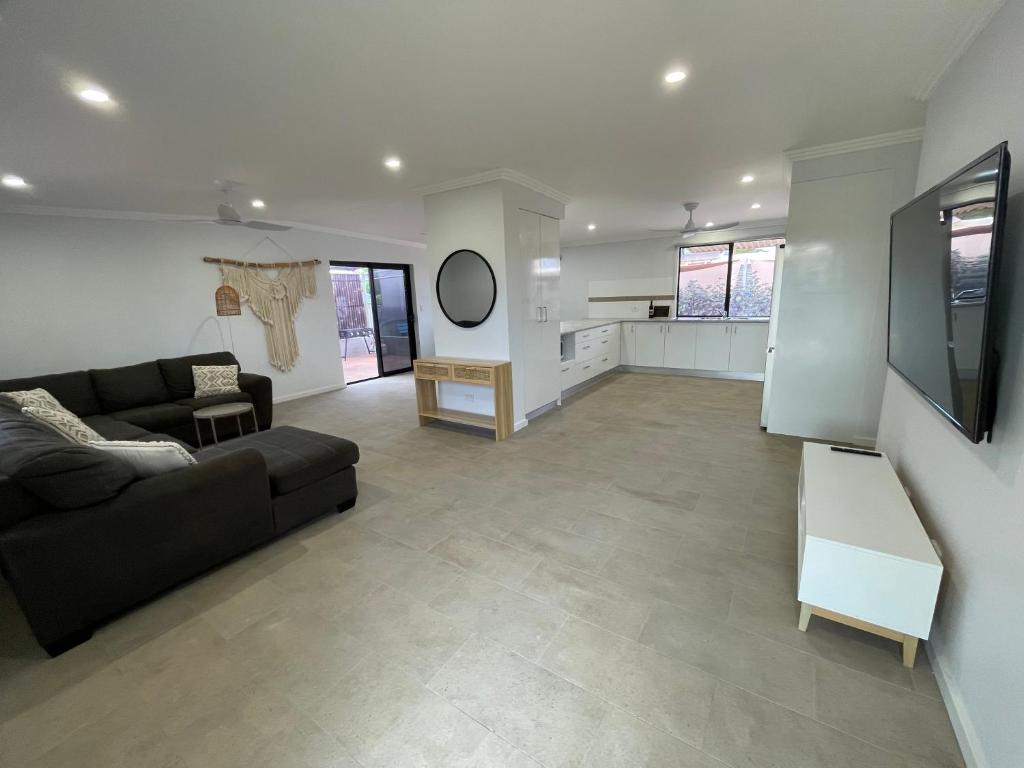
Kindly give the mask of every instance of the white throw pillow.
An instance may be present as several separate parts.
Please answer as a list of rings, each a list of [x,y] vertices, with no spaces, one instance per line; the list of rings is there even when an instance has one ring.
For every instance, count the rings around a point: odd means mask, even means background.
[[[184,468],[196,464],[196,459],[178,443],[169,442],[105,441],[89,442],[90,446],[109,453],[120,458],[130,464],[138,477],[145,478]]]
[[[224,366],[192,366],[193,377],[195,386],[195,397],[199,398],[213,395],[240,392],[238,381],[239,365],[226,365]]]
[[[56,409],[42,406],[22,406],[22,413],[30,416],[47,425],[72,442],[84,445],[93,442],[102,442],[106,440],[98,433],[83,422],[74,414],[58,404]]]

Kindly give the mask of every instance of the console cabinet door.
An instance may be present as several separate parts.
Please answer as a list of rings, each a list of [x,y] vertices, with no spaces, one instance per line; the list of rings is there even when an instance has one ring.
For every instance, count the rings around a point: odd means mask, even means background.
[[[636,365],[636,344],[635,323],[625,322],[621,324],[621,365]]]
[[[729,371],[730,350],[733,323],[706,322],[702,323],[698,322],[696,326],[696,348],[694,368],[703,370],[724,371]]]
[[[697,325],[693,323],[665,323],[664,367],[686,369],[693,369],[695,365]]]
[[[664,356],[665,338],[664,329],[665,323],[659,322],[635,323],[636,351],[636,366],[664,367]]]
[[[729,371],[751,373],[763,373],[765,369],[767,346],[768,327],[767,323],[735,323],[733,327],[730,350]]]

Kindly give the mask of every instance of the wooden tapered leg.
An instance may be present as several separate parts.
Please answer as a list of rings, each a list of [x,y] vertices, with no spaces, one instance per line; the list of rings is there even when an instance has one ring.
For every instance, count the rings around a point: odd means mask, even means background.
[[[908,635],[904,637],[902,656],[904,667],[914,668],[919,639]]]
[[[800,631],[805,632],[807,631],[809,620],[812,614],[813,608],[809,603],[801,603],[800,615],[799,616],[798,627]]]

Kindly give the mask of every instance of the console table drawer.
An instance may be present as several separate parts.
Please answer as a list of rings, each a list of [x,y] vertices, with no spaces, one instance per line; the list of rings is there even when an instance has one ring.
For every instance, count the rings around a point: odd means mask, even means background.
[[[424,362],[418,360],[414,362],[414,374],[416,378],[440,381],[445,381],[452,380],[452,366],[450,365],[431,362]]]
[[[472,384],[491,385],[493,382],[493,368],[454,364],[452,367],[452,381]]]

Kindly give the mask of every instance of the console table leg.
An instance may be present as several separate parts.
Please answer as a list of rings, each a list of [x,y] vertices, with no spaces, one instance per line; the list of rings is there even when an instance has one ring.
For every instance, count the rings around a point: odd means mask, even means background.
[[[904,637],[902,657],[904,667],[913,668],[915,664],[916,655],[919,639],[908,635]]]
[[[813,609],[811,605],[807,603],[801,603],[800,613],[798,625],[799,630],[803,632],[807,631],[809,620],[812,614]]]

